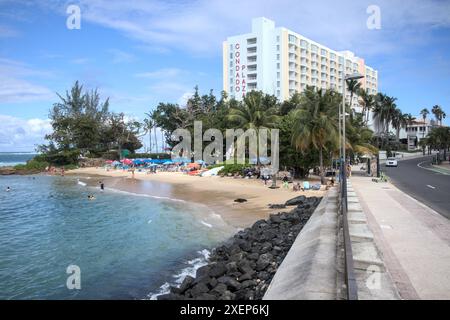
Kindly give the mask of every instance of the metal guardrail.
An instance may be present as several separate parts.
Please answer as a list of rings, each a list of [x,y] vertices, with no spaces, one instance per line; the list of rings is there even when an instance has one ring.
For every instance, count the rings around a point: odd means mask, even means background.
[[[353,260],[353,256],[348,224],[348,218],[347,214],[348,210],[347,193],[347,181],[344,170],[340,170],[340,211],[342,215],[343,223],[344,256],[345,278],[347,297],[348,300],[358,300],[358,293],[356,279],[354,271]]]

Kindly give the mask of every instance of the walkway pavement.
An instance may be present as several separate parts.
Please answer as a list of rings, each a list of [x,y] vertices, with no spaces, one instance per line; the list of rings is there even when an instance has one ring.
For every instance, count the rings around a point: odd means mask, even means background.
[[[439,165],[432,165],[435,169],[442,173],[446,174],[450,174],[450,162],[448,161],[444,161],[446,162],[443,162]]]
[[[389,183],[378,183],[372,182],[371,178],[360,176],[352,176],[350,179],[363,210],[366,214],[369,227],[374,235],[375,241],[393,281],[402,299],[450,299],[450,220],[444,217],[401,191]]]

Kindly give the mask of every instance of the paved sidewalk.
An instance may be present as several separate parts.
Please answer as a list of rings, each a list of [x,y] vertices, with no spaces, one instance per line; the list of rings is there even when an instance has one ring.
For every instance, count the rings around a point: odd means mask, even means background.
[[[395,284],[400,295],[404,299],[450,299],[450,220],[440,215],[401,191],[389,183],[372,183],[371,178],[359,176],[352,176],[351,182],[362,207],[367,217],[368,223],[387,268]]]
[[[446,161],[444,162],[443,162],[439,165],[432,165],[435,169],[439,170],[443,173],[450,174],[450,162]]]

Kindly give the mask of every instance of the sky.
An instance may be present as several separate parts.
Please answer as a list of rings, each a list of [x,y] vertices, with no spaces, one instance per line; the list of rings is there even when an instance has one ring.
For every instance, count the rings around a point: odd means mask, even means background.
[[[52,130],[47,114],[53,103],[58,101],[57,93],[65,93],[77,79],[88,89],[98,89],[103,99],[109,97],[112,110],[140,120],[160,102],[170,102],[184,104],[197,84],[204,95],[212,88],[217,96],[222,89],[222,43],[228,36],[251,32],[251,18],[262,16],[274,20],[277,26],[283,26],[336,50],[348,50],[365,59],[366,64],[378,70],[379,90],[398,99],[396,104],[403,112],[418,115],[420,110],[439,104],[449,116],[443,123],[450,124],[450,0],[343,0],[339,1],[263,0],[223,0],[173,1],[137,0],[117,1],[113,0],[65,1],[0,0],[0,152],[13,151],[33,151],[36,145],[43,142],[44,135]],[[80,7],[81,29],[67,29],[67,9],[71,4]],[[369,29],[366,23],[372,13],[367,11],[372,4],[380,9],[380,29]]]

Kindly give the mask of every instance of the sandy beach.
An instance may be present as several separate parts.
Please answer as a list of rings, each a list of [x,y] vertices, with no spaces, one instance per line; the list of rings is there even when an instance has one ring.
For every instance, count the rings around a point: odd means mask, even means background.
[[[271,180],[266,186],[261,180],[226,177],[206,177],[192,176],[179,172],[159,172],[155,174],[148,174],[135,171],[135,180],[130,172],[119,170],[111,170],[107,171],[103,168],[81,168],[65,173],[72,175],[95,176],[101,176],[115,178],[122,178],[120,183],[112,187],[131,192],[142,191],[142,183],[157,183],[162,193],[157,195],[162,195],[206,205],[216,213],[220,214],[225,222],[237,228],[244,228],[250,226],[259,219],[265,219],[272,213],[277,213],[283,209],[269,209],[267,204],[282,204],[287,200],[299,195],[312,196],[321,196],[327,191],[302,191],[294,192],[290,183],[289,189],[281,188],[282,183],[278,182],[279,189],[270,189]],[[233,202],[238,198],[244,198],[248,202],[240,203]],[[105,181],[106,187],[110,187],[107,181]]]

